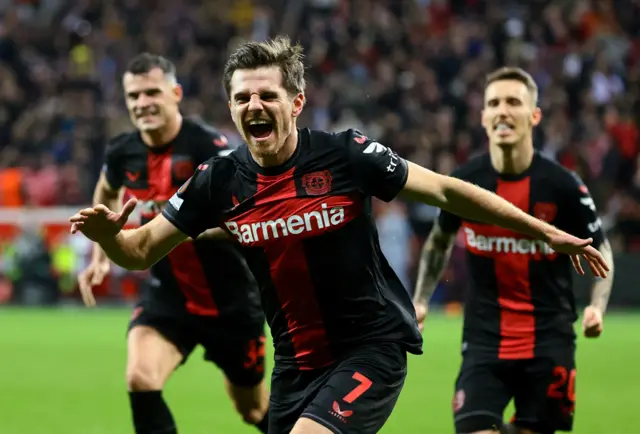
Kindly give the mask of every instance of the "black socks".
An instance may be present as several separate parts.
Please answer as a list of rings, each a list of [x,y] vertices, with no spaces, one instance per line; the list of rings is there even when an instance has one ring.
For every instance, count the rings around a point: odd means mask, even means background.
[[[129,392],[130,403],[136,434],[177,434],[177,429],[172,415],[162,396],[162,391],[140,391],[138,392]]]

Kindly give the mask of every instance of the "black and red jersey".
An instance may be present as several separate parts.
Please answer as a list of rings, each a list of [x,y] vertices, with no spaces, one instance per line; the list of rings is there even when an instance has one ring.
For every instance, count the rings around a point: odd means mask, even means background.
[[[198,240],[184,242],[151,268],[150,291],[142,295],[148,304],[159,310],[186,309],[187,313],[231,319],[236,322],[256,323],[264,319],[256,283],[244,260],[234,243],[226,241]],[[160,213],[166,202],[193,173],[197,165],[210,158],[231,152],[224,136],[212,127],[184,118],[179,133],[172,142],[160,148],[152,148],[145,145],[138,132],[121,134],[108,143],[103,171],[110,186],[115,189],[123,187],[139,201],[142,225]]]
[[[227,156],[212,159],[199,167],[187,185],[167,203],[163,215],[184,233],[194,237],[208,228],[222,226],[243,248],[243,252],[261,290],[262,302],[274,340],[276,363],[301,369],[312,369],[330,365],[355,346],[369,342],[396,341],[412,353],[421,354],[422,338],[417,328],[414,309],[409,295],[381,252],[374,220],[371,214],[371,196],[390,202],[406,184],[408,164],[388,148],[352,130],[334,134],[300,128],[298,145],[292,157],[283,166],[263,168],[254,161],[246,144]]]
[[[453,233],[462,228],[466,247],[472,286],[466,301],[463,337],[463,348],[495,354],[501,359],[518,359],[531,358],[553,346],[572,344],[575,338],[573,324],[577,317],[572,281],[573,269],[569,256],[556,253],[545,243],[497,226],[483,224],[442,211],[439,216],[439,225],[443,231]],[[523,173],[517,176],[500,174],[493,168],[488,154],[478,157],[455,171],[452,175],[494,192],[526,212],[580,238],[594,238],[593,247],[598,248],[604,239],[594,203],[586,187],[578,177],[550,159],[535,153],[531,166]]]

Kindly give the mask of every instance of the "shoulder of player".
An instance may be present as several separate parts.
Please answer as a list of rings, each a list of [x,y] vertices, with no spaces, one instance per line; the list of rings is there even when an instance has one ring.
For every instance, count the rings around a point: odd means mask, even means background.
[[[112,150],[112,151],[126,148],[130,146],[132,142],[137,142],[138,138],[137,133],[132,131],[127,131],[114,136],[108,139],[106,146],[108,150]]]
[[[186,128],[188,135],[192,136],[201,137],[208,140],[212,141],[216,139],[221,139],[225,140],[226,145],[226,140],[223,135],[218,129],[211,125],[201,120],[197,119],[189,118],[185,117],[183,120],[183,128]]]
[[[538,153],[539,164],[537,169],[542,173],[543,173],[552,180],[554,185],[558,188],[565,191],[575,191],[578,187],[585,185],[577,173],[566,168],[556,161],[548,157]]]
[[[457,167],[451,174],[451,176],[457,178],[468,181],[477,181],[477,178],[484,176],[489,172],[493,170],[492,167],[489,153],[483,153],[473,157],[462,165]]]
[[[214,182],[219,183],[225,183],[233,177],[237,170],[238,162],[228,154],[224,156],[213,156],[197,166],[198,173],[206,176]]]
[[[107,160],[111,161],[115,158],[125,157],[132,154],[146,149],[135,131],[131,131],[129,132],[124,132],[110,138],[107,142],[105,148],[105,153]]]
[[[313,130],[304,128],[300,131],[302,135],[308,134],[311,146],[320,146],[324,149],[330,148],[341,149],[346,149],[351,143],[361,145],[368,141],[372,141],[356,129],[352,129],[336,132],[330,132],[319,130]]]

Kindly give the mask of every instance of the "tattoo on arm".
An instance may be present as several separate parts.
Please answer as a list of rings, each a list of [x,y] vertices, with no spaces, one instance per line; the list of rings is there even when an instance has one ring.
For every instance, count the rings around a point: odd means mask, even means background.
[[[610,271],[605,279],[597,279],[593,285],[591,293],[591,305],[599,308],[601,312],[605,312],[607,307],[612,288],[614,273],[613,255],[611,247],[608,241],[606,238],[599,248],[600,252],[604,257],[610,267]]]
[[[414,302],[417,304],[427,304],[439,281],[445,266],[451,254],[455,233],[444,233],[436,222],[422,249],[419,263],[418,276],[414,296]]]

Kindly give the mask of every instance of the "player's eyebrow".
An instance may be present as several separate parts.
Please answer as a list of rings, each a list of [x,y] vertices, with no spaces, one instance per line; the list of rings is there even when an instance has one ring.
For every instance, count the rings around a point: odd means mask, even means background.
[[[146,88],[148,89],[144,89],[136,91],[126,92],[126,96],[130,98],[135,98],[142,93],[149,95],[153,95],[157,94],[161,92],[161,88]]]
[[[500,97],[496,97],[488,99],[485,104],[487,105],[496,103],[503,99],[509,102],[517,102],[522,103],[523,101],[520,97],[507,95],[509,96]]]
[[[279,95],[276,91],[264,89],[263,90],[259,90],[255,92],[241,91],[237,92],[233,95],[233,99],[236,100],[240,98],[249,98],[251,94],[258,94],[260,98],[264,99],[265,98],[275,98]]]
[[[240,91],[233,94],[233,100],[238,99],[242,97],[248,97],[248,92],[244,91]]]

